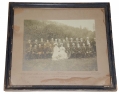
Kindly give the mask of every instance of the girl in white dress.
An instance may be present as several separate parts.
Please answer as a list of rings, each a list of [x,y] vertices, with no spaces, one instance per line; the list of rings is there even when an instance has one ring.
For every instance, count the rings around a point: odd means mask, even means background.
[[[68,59],[67,53],[65,52],[65,48],[64,48],[62,43],[60,49],[59,47],[60,50],[59,55],[59,59]]]
[[[59,51],[60,51],[57,43],[54,43],[55,47],[54,46],[53,51],[52,60],[58,60],[59,58]]]

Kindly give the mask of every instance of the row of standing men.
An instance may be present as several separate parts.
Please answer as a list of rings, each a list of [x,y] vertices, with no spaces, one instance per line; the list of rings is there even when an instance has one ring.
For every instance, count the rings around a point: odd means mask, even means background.
[[[66,36],[66,39],[55,39],[51,38],[51,40],[48,40],[44,41],[42,37],[40,41],[39,42],[36,38],[32,43],[30,39],[29,39],[27,43],[25,43],[25,59],[36,59],[47,58],[51,58],[53,53],[54,44],[57,44],[58,47],[62,46],[60,45],[63,44],[64,49],[65,47],[65,51],[67,54],[69,59],[70,58],[79,58],[92,57],[96,55],[96,45],[95,38],[91,39],[90,40],[88,36],[85,41],[83,38],[78,39],[80,38],[76,38],[75,40],[72,38],[67,38]]]

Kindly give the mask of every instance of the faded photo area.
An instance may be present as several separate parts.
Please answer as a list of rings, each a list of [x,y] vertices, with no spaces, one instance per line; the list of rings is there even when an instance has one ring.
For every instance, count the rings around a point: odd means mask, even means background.
[[[97,65],[96,44],[95,38],[96,40],[95,31],[95,20],[91,20],[93,19],[89,20],[24,20],[24,36],[23,53],[24,57],[23,58],[23,63],[22,67],[23,71],[96,71],[98,70]]]

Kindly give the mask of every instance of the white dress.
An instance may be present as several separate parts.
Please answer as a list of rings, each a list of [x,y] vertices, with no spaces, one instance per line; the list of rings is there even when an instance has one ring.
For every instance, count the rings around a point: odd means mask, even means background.
[[[59,47],[55,46],[53,49],[52,61],[53,60],[58,60],[59,58]]]
[[[59,58],[60,59],[68,59],[67,53],[65,52],[65,48],[64,47],[60,47]]]

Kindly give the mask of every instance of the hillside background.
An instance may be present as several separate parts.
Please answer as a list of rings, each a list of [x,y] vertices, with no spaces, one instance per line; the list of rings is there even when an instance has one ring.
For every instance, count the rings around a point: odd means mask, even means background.
[[[80,28],[70,26],[64,25],[66,24],[61,24],[57,22],[49,21],[45,21],[29,20],[25,20],[24,23],[24,41],[28,41],[26,40],[31,39],[33,42],[35,39],[40,40],[42,37],[45,40],[53,38],[55,39],[56,38],[60,38],[62,39],[66,37],[71,38],[82,38],[86,39],[84,38],[89,37],[91,39],[95,37],[95,32],[93,32],[89,30],[85,27],[86,28],[81,28],[81,25]]]

